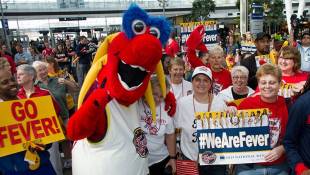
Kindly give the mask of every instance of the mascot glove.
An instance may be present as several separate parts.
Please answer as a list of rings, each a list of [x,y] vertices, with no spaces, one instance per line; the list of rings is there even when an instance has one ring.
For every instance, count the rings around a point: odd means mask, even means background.
[[[105,112],[105,108],[107,104],[112,100],[108,93],[105,89],[100,88],[92,92],[90,96],[86,100],[83,104],[73,115],[69,120],[68,124],[67,133],[68,138],[72,140],[78,140],[82,139],[87,138],[92,141],[96,141],[101,140],[104,136],[106,132],[107,128],[107,117]]]
[[[202,52],[206,52],[208,51],[207,48],[203,42],[203,38],[205,34],[204,26],[202,25],[200,25],[194,29],[191,33],[189,37],[186,42],[187,49],[190,50],[198,50]]]
[[[166,94],[165,103],[165,111],[167,111],[167,112],[170,117],[173,117],[176,111],[176,100],[174,94],[172,92],[168,92],[167,96]]]

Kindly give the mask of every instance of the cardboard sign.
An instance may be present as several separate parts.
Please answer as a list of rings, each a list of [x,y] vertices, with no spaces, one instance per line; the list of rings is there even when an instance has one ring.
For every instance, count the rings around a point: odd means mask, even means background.
[[[270,130],[269,119],[269,113],[268,109],[253,109],[251,110],[241,110],[235,115],[229,115],[224,112],[215,112],[197,113],[193,126],[196,126],[197,130],[197,137],[199,153],[199,163],[203,165],[236,164],[245,163],[265,162],[264,157],[271,149],[272,143],[277,142],[278,136],[276,133]]]
[[[50,96],[45,96],[41,97],[3,102],[0,103],[0,157],[26,150],[25,149],[25,146],[29,141],[47,144],[61,140],[65,139],[63,132],[55,111],[52,100]]]
[[[185,45],[186,41],[190,35],[193,30],[199,25],[204,25],[205,31],[205,35],[203,39],[203,41],[207,47],[209,49],[216,45],[217,45],[217,33],[218,35],[217,28],[217,22],[215,21],[205,21],[201,22],[196,22],[182,23],[180,24],[181,30],[181,41],[180,43],[182,52],[184,52],[186,51],[186,47]]]

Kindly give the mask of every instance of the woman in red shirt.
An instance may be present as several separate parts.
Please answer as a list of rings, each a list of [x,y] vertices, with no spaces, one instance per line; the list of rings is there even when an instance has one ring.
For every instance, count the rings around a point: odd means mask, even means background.
[[[280,68],[282,72],[282,85],[280,89],[279,94],[286,98],[290,98],[291,97],[295,95],[293,94],[299,93],[302,89],[307,79],[308,74],[300,71],[301,62],[301,58],[300,53],[297,48],[296,48],[292,46],[284,46],[280,51],[279,57],[278,60],[278,65]]]
[[[283,97],[278,95],[281,84],[282,77],[280,68],[277,67],[270,64],[265,64],[259,68],[256,74],[256,77],[258,81],[258,87],[260,92],[256,95],[246,99],[239,105],[238,109],[247,109],[268,108],[271,113],[269,116],[270,140],[272,150],[265,156],[266,163],[254,164],[244,164],[236,166],[236,175],[258,174],[281,175],[288,175],[288,166],[285,159],[285,151],[282,142],[285,133],[288,116],[288,111]]]

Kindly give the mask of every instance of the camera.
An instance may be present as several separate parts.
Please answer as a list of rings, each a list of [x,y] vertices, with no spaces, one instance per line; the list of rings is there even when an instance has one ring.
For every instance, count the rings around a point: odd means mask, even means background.
[[[299,37],[301,34],[305,29],[309,29],[309,24],[310,24],[307,17],[306,18],[307,14],[307,11],[304,11],[302,16],[300,16],[300,19],[296,14],[292,14],[291,19],[290,17],[291,21],[291,28],[292,28],[294,32],[293,34],[295,39],[299,39]]]

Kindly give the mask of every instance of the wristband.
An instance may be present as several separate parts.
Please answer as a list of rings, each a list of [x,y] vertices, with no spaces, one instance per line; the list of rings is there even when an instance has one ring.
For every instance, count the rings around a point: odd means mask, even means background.
[[[177,159],[177,156],[169,156],[170,159]]]

